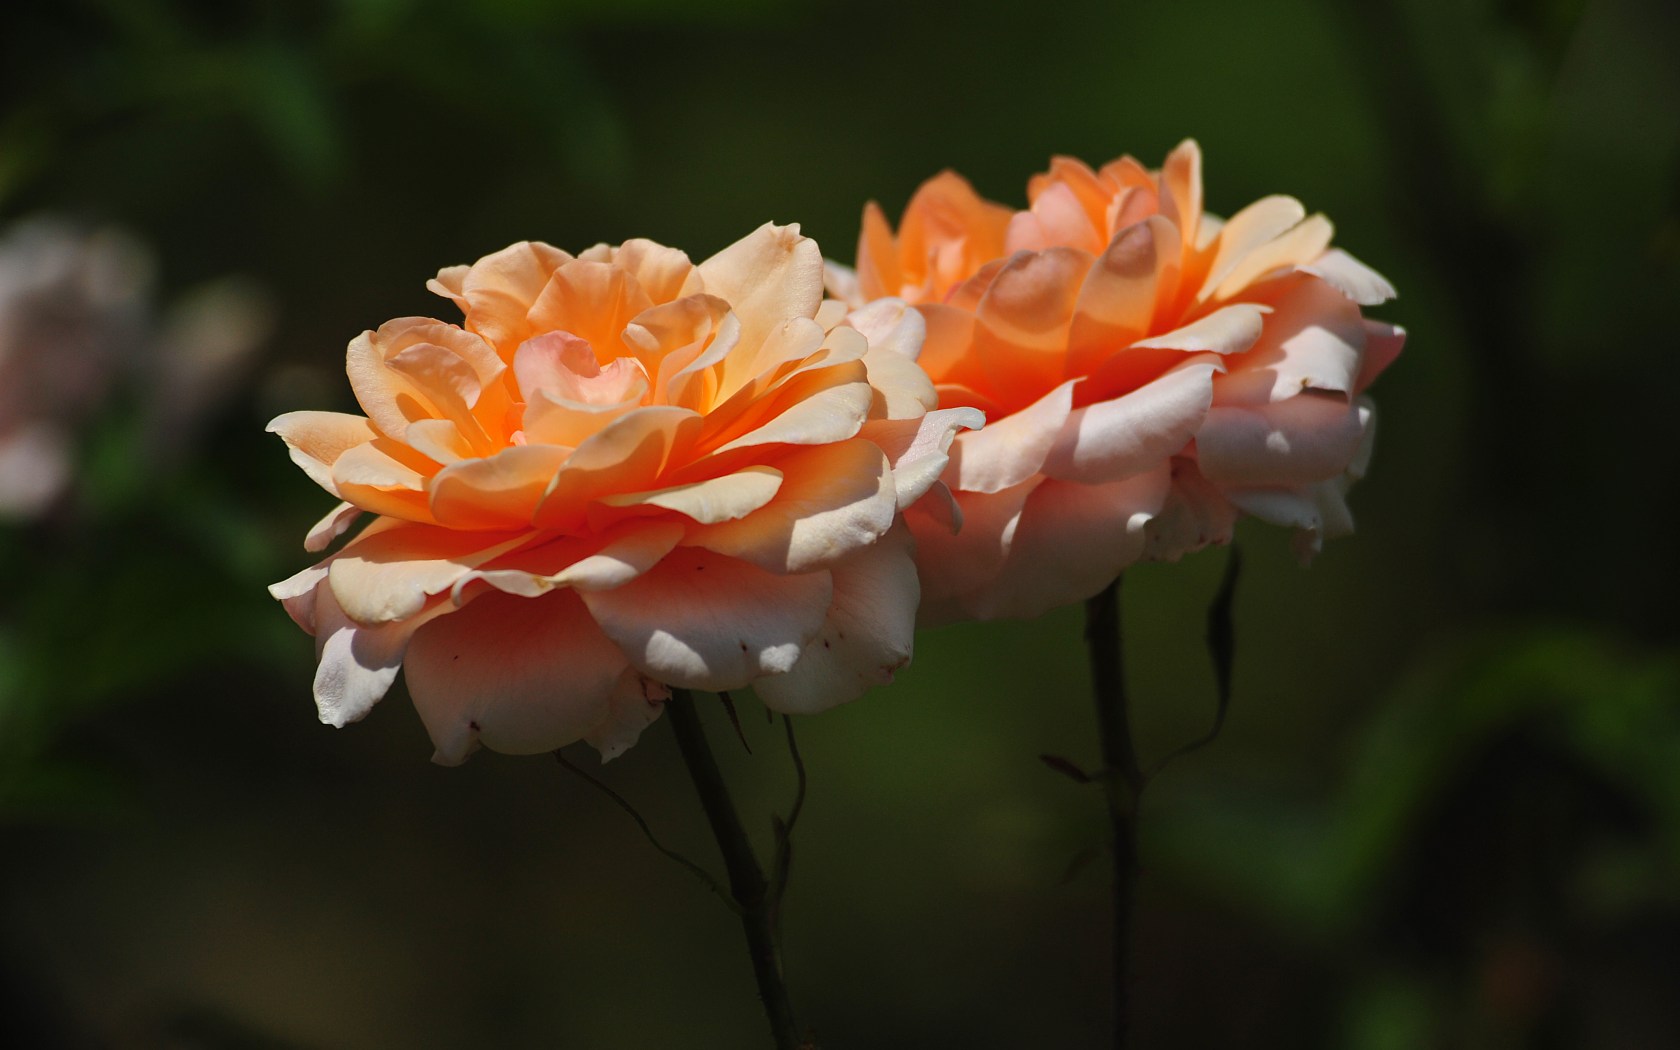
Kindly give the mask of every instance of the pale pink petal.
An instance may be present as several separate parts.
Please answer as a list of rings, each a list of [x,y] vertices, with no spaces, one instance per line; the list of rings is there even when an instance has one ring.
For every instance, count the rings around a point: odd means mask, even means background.
[[[1230,543],[1238,513],[1217,487],[1201,476],[1193,459],[1182,457],[1173,459],[1171,466],[1172,487],[1163,508],[1147,526],[1145,559],[1160,561],[1176,561],[1184,555],[1212,545]]]
[[[1321,281],[1298,278],[1278,300],[1273,314],[1266,318],[1263,333],[1250,351],[1227,362],[1231,372],[1217,382],[1216,403],[1256,405],[1288,399],[1308,389],[1352,394],[1365,354],[1367,336],[1358,307]]]
[[[747,561],[776,574],[803,573],[825,567],[876,541],[891,525],[898,508],[893,474],[882,451],[870,441],[860,439],[799,449],[774,461],[784,475],[779,492],[765,506],[742,518],[692,530],[684,543]]]
[[[537,598],[520,598],[491,591],[458,611],[426,625],[414,635],[404,663],[408,691],[437,749],[435,762],[456,765],[480,745],[505,753],[526,754],[553,750],[583,738],[609,716],[613,694],[629,662],[606,637],[573,592],[560,591]]]
[[[976,598],[996,582],[1006,560],[1022,508],[1036,487],[1047,479],[1036,474],[1018,486],[995,493],[955,492],[962,524],[960,531],[952,529],[947,515],[936,513],[931,500],[920,501],[903,515],[916,540],[916,560],[922,591],[919,622],[926,627],[975,617],[973,609]]]
[[[1306,394],[1261,407],[1216,407],[1210,410],[1196,438],[1197,460],[1203,476],[1222,485],[1258,486],[1299,485],[1340,475],[1353,460],[1363,439],[1364,426],[1359,409],[1337,396]]]
[[[891,350],[913,361],[920,354],[926,335],[927,325],[920,312],[898,298],[883,298],[853,310],[847,315],[844,323],[864,334],[872,351]]]
[[[619,588],[582,594],[599,625],[643,673],[670,686],[714,691],[741,688],[762,675],[788,671],[821,627],[832,599],[832,583],[828,571],[783,576],[772,574],[747,563],[696,548],[678,548],[643,575]]]
[[[860,429],[859,436],[877,445],[886,455],[891,466],[899,510],[903,510],[915,503],[936,484],[948,466],[950,446],[961,431],[978,429],[985,423],[984,415],[976,409],[964,407],[934,410],[918,418],[871,420]],[[951,498],[947,489],[945,499]]]
[[[1019,484],[1040,471],[1055,445],[1072,409],[1073,391],[1078,380],[1068,380],[1055,388],[1028,407],[999,419],[992,420],[982,429],[960,434],[951,449],[951,461],[947,480],[962,491],[987,493],[998,492]]]
[[[1366,349],[1359,375],[1353,387],[1355,393],[1363,393],[1398,357],[1404,345],[1407,334],[1402,327],[1367,320],[1364,324],[1366,335]]]
[[[606,717],[585,735],[584,739],[599,752],[603,764],[621,755],[638,741],[643,731],[657,720],[670,696],[669,688],[648,678],[632,667],[626,667],[610,698]]]
[[[1182,449],[1196,433],[1213,399],[1215,363],[1192,361],[1123,396],[1080,408],[1071,413],[1044,461],[1042,472],[1055,478],[1089,484],[1120,480],[1155,468]]]
[[[404,653],[414,632],[428,621],[453,609],[447,602],[438,603],[409,619],[367,626],[348,618],[340,607],[330,586],[323,585],[316,587],[315,613],[318,665],[313,688],[319,718],[325,724],[340,727],[363,718],[388,691],[402,665]]]
[[[856,698],[871,687],[890,684],[896,671],[911,661],[919,592],[911,538],[906,525],[899,523],[876,543],[837,563],[832,570],[834,599],[818,636],[808,643],[790,671],[757,680],[755,690],[767,708],[786,713],[814,714]]]
[[[1158,513],[1166,500],[1170,483],[1170,470],[1164,462],[1153,470],[1120,481],[1097,484],[1077,484],[1048,479],[1033,489],[1006,540],[1007,556],[999,573],[967,603],[970,615],[977,619],[1028,618],[1096,594],[1145,553],[1147,523]]]
[[[329,577],[330,559],[300,571],[292,576],[268,587],[269,594],[281,603],[286,612],[306,633],[314,636],[317,632],[316,608],[317,587]]]

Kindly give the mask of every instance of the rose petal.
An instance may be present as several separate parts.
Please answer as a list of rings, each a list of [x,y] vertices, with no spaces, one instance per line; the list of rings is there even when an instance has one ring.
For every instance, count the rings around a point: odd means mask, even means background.
[[[561,591],[530,599],[489,592],[453,614],[428,624],[414,635],[405,660],[405,676],[412,699],[436,747],[435,762],[456,765],[481,744],[504,753],[527,754],[553,750],[583,738],[609,717],[614,693],[629,662],[603,634],[576,593]]]
[[[315,552],[323,550],[335,539],[342,534],[365,512],[349,503],[341,503],[330,511],[307,532],[304,547],[306,551]]]
[[[899,510],[907,509],[935,485],[948,466],[950,446],[962,429],[977,430],[984,424],[984,415],[977,409],[962,407],[936,410],[914,419],[871,420],[860,429],[859,436],[877,445],[886,455],[891,466]]]
[[[1380,305],[1397,297],[1395,288],[1380,274],[1341,249],[1330,249],[1312,262],[1298,267],[1303,272],[1319,277],[1357,304],[1364,306]]]
[[[1258,486],[1295,485],[1328,479],[1344,472],[1360,447],[1364,429],[1358,408],[1336,396],[1305,393],[1281,402],[1258,407],[1216,407],[1210,410],[1196,437],[1197,460],[1203,476],[1222,485]]]
[[[358,624],[371,625],[407,619],[420,613],[431,597],[449,591],[455,582],[474,568],[528,541],[528,534],[474,532],[407,524],[363,534],[332,558],[329,580],[339,608]]]
[[[367,418],[338,412],[298,411],[282,414],[269,422],[265,431],[278,434],[288,447],[290,458],[313,480],[325,490],[335,495],[340,495],[332,476],[332,467],[345,451],[373,440],[378,435]]]
[[[1075,380],[1068,380],[1020,411],[989,422],[983,429],[960,434],[952,447],[947,480],[962,491],[993,493],[1017,485],[1039,472],[1058,439],[1071,411]]]
[[[761,345],[772,329],[793,317],[812,318],[822,300],[823,260],[816,242],[800,235],[798,224],[779,226],[768,223],[698,266],[706,292],[728,301],[742,325],[741,346],[754,350]]]
[[[511,446],[487,458],[462,461],[444,468],[433,478],[430,487],[430,506],[438,523],[457,529],[505,529],[528,525],[549,487],[572,453],[567,448],[543,444]]]
[[[746,561],[777,574],[802,573],[825,567],[874,542],[892,525],[898,506],[893,474],[882,451],[870,441],[859,439],[799,449],[774,461],[784,477],[774,499],[745,517],[692,530],[684,543]]]
[[[1127,395],[1079,408],[1068,416],[1042,466],[1043,473],[1058,479],[1088,483],[1116,481],[1157,467],[1185,447],[1200,426],[1213,398],[1215,364],[1193,361],[1169,372]]]
[[[1169,332],[1133,343],[1132,348],[1170,349],[1191,352],[1210,352],[1224,355],[1242,352],[1252,347],[1262,334],[1265,315],[1271,312],[1271,306],[1251,303],[1236,303],[1218,309],[1188,324]]]
[[[619,588],[582,594],[600,626],[644,674],[672,686],[713,691],[741,688],[762,675],[787,672],[824,622],[832,597],[832,583],[828,571],[784,576],[775,575],[747,563],[695,548],[678,548],[643,575]]]
[[[797,662],[787,673],[762,678],[754,686],[765,706],[786,713],[817,713],[858,697],[870,687],[891,684],[895,671],[911,661],[919,590],[913,557],[913,542],[906,526],[899,523],[876,543],[837,563],[832,570],[834,599],[818,635],[806,645]]]
[[[611,695],[607,716],[586,734],[584,739],[599,752],[603,764],[619,756],[638,741],[641,733],[659,717],[671,693],[668,688],[648,678],[632,667],[627,667]]]

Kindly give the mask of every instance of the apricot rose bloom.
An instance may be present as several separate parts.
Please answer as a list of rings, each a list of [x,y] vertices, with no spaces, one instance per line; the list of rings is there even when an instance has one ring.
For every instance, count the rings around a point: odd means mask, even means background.
[[[1200,149],[1187,140],[1154,172],[1127,156],[1096,170],[1064,157],[1028,183],[1029,208],[1018,212],[981,199],[957,174],[943,173],[916,191],[896,235],[873,203],[865,211],[855,273],[830,264],[830,289],[856,306],[882,299],[912,303],[928,323],[921,363],[936,384],[942,406],[973,406],[987,414],[986,428],[957,437],[945,476],[960,515],[931,499],[905,516],[918,542],[925,622],[1029,616],[1092,596],[1135,560],[1171,558],[1228,539],[1241,513],[1295,529],[1303,558],[1317,550],[1322,538],[1352,529],[1344,493],[1365,468],[1373,434],[1373,408],[1363,392],[1401,350],[1402,330],[1364,318],[1360,309],[1394,297],[1384,278],[1330,244],[1333,227],[1289,196],[1266,197],[1223,221],[1203,211]]]
[[[392,684],[400,666],[442,763],[456,763],[479,745],[506,752],[542,752],[585,738],[610,759],[634,742],[674,687],[725,691],[754,684],[767,706],[789,713],[822,710],[887,680],[909,659],[919,589],[900,512],[938,482],[956,429],[981,423],[973,410],[934,411],[935,389],[913,362],[923,334],[919,315],[888,304],[847,318],[843,304],[824,300],[821,252],[794,226],[765,226],[703,263],[644,239],[576,255],[527,241],[440,274],[429,286],[464,311],[464,327],[424,317],[394,319],[349,344],[347,374],[366,416],[294,411],[271,422],[300,467],[343,502],[310,533],[306,547],[320,551],[364,512],[378,516],[337,553],[270,590],[317,641],[315,696],[322,720],[337,726],[361,718]]]

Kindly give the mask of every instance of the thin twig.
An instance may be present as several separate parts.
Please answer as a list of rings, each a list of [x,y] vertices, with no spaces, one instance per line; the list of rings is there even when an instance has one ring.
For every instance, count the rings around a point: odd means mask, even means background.
[[[1214,721],[1208,732],[1176,748],[1146,771],[1151,779],[1171,763],[1213,742],[1221,735],[1229,709],[1232,693],[1235,635],[1233,610],[1236,585],[1239,577],[1241,564],[1238,548],[1232,545],[1219,589],[1208,611],[1206,640],[1214,668],[1217,692],[1217,703]]]
[[[791,836],[804,806],[807,789],[807,773],[796,741],[793,723],[790,716],[783,714],[788,749],[796,772],[796,791],[793,804],[785,821],[776,820],[777,851],[771,882],[771,901],[778,906],[786,890],[791,862]]]
[[[599,791],[631,817],[651,845],[660,853],[689,871],[724,902],[731,911],[740,914],[741,908],[725,888],[701,865],[678,852],[667,847],[658,840],[645,819],[634,806],[607,784],[568,760],[558,748],[553,754],[559,764],[585,781]]]

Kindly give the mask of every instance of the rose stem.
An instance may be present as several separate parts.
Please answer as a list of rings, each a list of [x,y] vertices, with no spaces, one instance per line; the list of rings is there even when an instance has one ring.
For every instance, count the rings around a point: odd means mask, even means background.
[[[731,894],[739,908],[760,997],[779,1050],[800,1050],[811,1046],[801,1038],[793,1014],[782,970],[777,925],[778,902],[771,897],[769,887],[710,749],[691,692],[674,688],[666,709],[680,749],[725,863]]]
[[[1115,1047],[1126,1047],[1131,1017],[1130,978],[1131,930],[1138,874],[1137,803],[1146,779],[1138,763],[1130,728],[1125,689],[1121,635],[1120,586],[1119,578],[1086,603],[1085,638],[1089,652],[1104,769],[1102,778],[1108,809],[1114,866],[1112,889],[1113,929],[1112,950]]]

